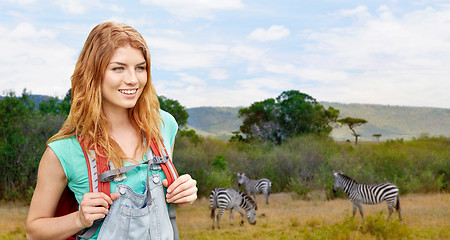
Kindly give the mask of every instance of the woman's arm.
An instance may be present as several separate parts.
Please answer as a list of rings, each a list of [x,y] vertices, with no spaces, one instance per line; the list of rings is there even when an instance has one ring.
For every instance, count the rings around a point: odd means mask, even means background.
[[[67,184],[67,178],[60,162],[56,155],[51,148],[47,148],[43,155],[39,166],[37,183],[30,206],[26,225],[27,239],[65,239],[73,235],[78,232],[83,228],[91,226],[94,220],[104,217],[108,211],[108,205],[112,204],[112,200],[105,193],[88,193],[84,195],[81,204],[81,210],[61,217],[53,217],[57,205],[63,191]]]

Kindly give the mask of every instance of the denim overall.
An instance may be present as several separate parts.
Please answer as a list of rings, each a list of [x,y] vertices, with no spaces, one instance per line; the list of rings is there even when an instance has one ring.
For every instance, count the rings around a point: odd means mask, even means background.
[[[119,193],[119,197],[111,206],[109,214],[106,217],[100,230],[98,240],[125,239],[129,240],[156,239],[174,239],[172,227],[168,213],[161,179],[157,170],[162,170],[159,165],[148,164],[148,178],[146,182],[146,189],[143,195],[135,192],[128,185],[118,184],[116,188],[116,193]],[[155,170],[154,174],[149,174]]]
[[[103,220],[97,240],[168,240],[179,239],[175,221],[173,227],[172,225],[165,199],[166,199],[161,179],[159,173],[161,166],[154,161],[152,150],[147,151],[148,164],[147,171],[146,189],[143,194],[136,193],[131,187],[123,184],[117,184],[115,192],[120,195],[113,203],[110,208],[107,216],[94,222],[93,229],[89,230],[93,234],[98,226],[94,225],[100,225]],[[174,206],[170,206],[169,209],[174,212]],[[146,162],[134,165],[134,167],[146,163]],[[120,178],[114,181],[119,181],[124,180]],[[176,236],[173,235],[176,230]]]

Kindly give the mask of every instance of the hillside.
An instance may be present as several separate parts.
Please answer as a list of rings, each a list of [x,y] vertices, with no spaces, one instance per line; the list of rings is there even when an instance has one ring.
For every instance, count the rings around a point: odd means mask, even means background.
[[[361,135],[360,140],[365,141],[370,141],[375,140],[372,134],[382,134],[380,140],[404,138],[406,140],[414,137],[418,137],[422,134],[427,134],[430,136],[450,136],[450,109],[423,107],[392,106],[388,105],[362,104],[346,104],[331,102],[319,102],[326,107],[331,106],[340,110],[340,118],[351,117],[367,119],[368,123],[362,126],[356,128],[357,133]],[[199,107],[186,109],[189,114],[188,125],[202,135],[219,137],[223,138],[232,135],[232,131],[238,131],[242,121],[238,117],[238,112],[241,107]],[[337,140],[355,139],[347,127],[342,127],[333,129],[331,136]]]
[[[228,138],[235,131],[239,131],[239,128],[242,122],[238,117],[238,112],[241,107],[200,107],[196,108],[192,108],[186,109],[189,115],[188,122],[188,126],[193,129],[197,131],[200,135],[208,136]]]

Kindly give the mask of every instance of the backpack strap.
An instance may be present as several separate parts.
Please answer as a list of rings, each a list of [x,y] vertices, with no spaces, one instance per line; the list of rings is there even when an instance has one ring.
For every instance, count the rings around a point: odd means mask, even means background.
[[[168,181],[168,186],[169,186],[179,177],[177,172],[174,166],[172,161],[168,155],[167,149],[163,146],[163,151],[159,151],[158,145],[155,139],[151,139],[153,140],[150,143],[150,147],[156,157],[155,162],[160,163],[160,165]],[[156,161],[160,160],[160,162]],[[161,155],[162,152],[162,157]]]
[[[85,158],[88,170],[90,192],[102,192],[106,194],[110,197],[110,186],[109,182],[103,182],[99,181],[99,174],[109,170],[108,160],[107,159],[102,148],[98,148],[99,154],[96,154],[92,144],[90,145],[88,150],[84,148],[84,141],[80,136],[78,139],[82,148]]]
[[[99,154],[96,153],[92,144],[88,146],[90,149],[85,149],[84,141],[81,137],[77,137],[83,151],[85,158],[87,166],[88,172],[89,186],[90,192],[102,192],[110,197],[110,182],[103,182],[99,181],[99,172],[102,173],[109,169],[108,161],[104,152],[102,148],[98,148]],[[76,239],[88,239],[92,237],[100,226],[104,219],[96,219],[91,227],[81,230],[76,237]]]

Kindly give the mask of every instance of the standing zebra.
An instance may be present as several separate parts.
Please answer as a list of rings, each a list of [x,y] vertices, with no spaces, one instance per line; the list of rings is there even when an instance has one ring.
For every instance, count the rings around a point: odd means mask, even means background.
[[[260,180],[254,180],[249,178],[244,174],[246,173],[237,173],[238,181],[239,186],[244,185],[248,195],[251,196],[253,193],[253,197],[256,203],[256,193],[263,193],[265,196],[266,200],[266,204],[269,204],[269,197],[272,184],[270,180],[266,178],[258,179]]]
[[[232,212],[234,208],[240,213],[241,217],[241,227],[244,223],[244,214],[240,208],[243,208],[246,212],[246,216],[249,223],[253,225],[256,224],[256,213],[257,207],[256,202],[244,193],[233,189],[216,188],[211,191],[210,198],[211,218],[213,218],[213,223],[212,230],[215,226],[215,222],[216,218],[215,209],[218,208],[219,210],[217,217],[218,228],[220,229],[220,219],[223,214],[225,210],[230,209],[230,224],[233,225],[233,214]]]
[[[378,204],[382,202],[382,201],[386,201],[388,208],[389,212],[388,221],[394,211],[394,206],[397,211],[400,220],[402,220],[401,215],[400,206],[399,191],[397,187],[393,184],[389,183],[384,183],[372,185],[359,184],[351,178],[345,175],[341,172],[337,173],[333,171],[335,178],[333,192],[340,188],[348,195],[350,199],[353,204],[353,216],[354,218],[356,211],[357,206],[363,219],[364,217],[362,208],[362,204]]]

